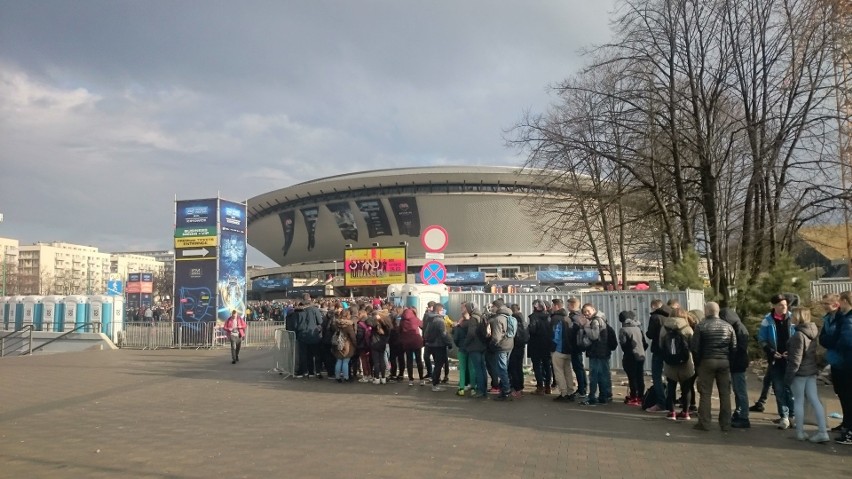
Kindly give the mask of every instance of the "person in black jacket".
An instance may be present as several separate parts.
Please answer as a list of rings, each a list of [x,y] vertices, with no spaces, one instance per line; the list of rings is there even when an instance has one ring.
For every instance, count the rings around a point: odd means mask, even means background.
[[[740,319],[735,310],[728,308],[723,308],[720,312],[720,318],[732,326],[737,340],[737,347],[732,356],[730,361],[731,379],[735,406],[731,426],[735,428],[750,428],[749,411],[749,403],[746,376],[746,372],[749,365],[748,349],[749,333],[747,329]]]
[[[573,297],[567,301],[569,316],[573,325],[569,335],[569,340],[572,344],[571,363],[574,374],[577,384],[577,396],[580,398],[585,398],[587,394],[588,382],[584,362],[584,354],[585,349],[577,339],[578,333],[584,329],[588,324],[588,320],[584,317],[580,310],[580,299]]]
[[[731,407],[731,390],[730,361],[737,348],[737,341],[735,333],[731,325],[719,318],[719,305],[714,302],[707,302],[705,306],[705,320],[699,324],[690,341],[690,349],[695,360],[698,373],[697,381],[700,397],[698,412],[698,422],[693,428],[697,430],[708,431],[711,417],[711,395],[714,381],[718,390],[720,409],[718,420],[723,432],[730,429],[732,412]]]
[[[665,404],[666,400],[666,387],[663,381],[663,375],[664,363],[660,346],[660,337],[663,321],[671,315],[671,308],[664,305],[662,300],[658,299],[654,299],[651,303],[651,311],[646,335],[650,342],[650,347],[652,355],[652,388],[656,400],[655,404],[645,411],[652,412],[658,412],[666,410]]]
[[[513,397],[518,398],[522,396],[524,388],[523,360],[526,347],[529,340],[528,327],[527,321],[521,312],[519,304],[511,304],[510,307],[513,316],[517,322],[516,332],[514,338],[514,345],[509,357],[509,362],[508,371]]]
[[[536,389],[534,393],[538,395],[551,393],[551,369],[552,331],[550,327],[550,316],[543,301],[536,299],[533,303],[533,312],[528,316],[529,324],[528,328],[529,334],[528,353],[531,360],[536,382]]]

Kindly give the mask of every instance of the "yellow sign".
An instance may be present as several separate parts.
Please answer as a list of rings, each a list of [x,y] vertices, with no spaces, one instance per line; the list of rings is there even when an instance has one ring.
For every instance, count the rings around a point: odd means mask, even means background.
[[[175,248],[191,248],[200,247],[217,246],[217,236],[206,236],[204,237],[187,237],[175,238]]]
[[[406,282],[406,249],[402,247],[379,247],[375,248],[351,249],[345,250],[344,259],[345,286],[361,286],[384,285]]]

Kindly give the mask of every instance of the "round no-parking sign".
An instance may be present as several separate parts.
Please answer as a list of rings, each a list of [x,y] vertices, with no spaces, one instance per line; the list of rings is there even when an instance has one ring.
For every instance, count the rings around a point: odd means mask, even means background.
[[[447,275],[446,267],[440,261],[428,261],[422,268],[420,274],[421,281],[425,284],[430,285],[435,285],[445,283]]]

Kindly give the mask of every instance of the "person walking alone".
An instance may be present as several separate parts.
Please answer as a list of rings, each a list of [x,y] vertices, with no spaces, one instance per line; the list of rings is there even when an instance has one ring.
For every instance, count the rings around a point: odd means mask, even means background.
[[[230,340],[231,349],[232,365],[239,361],[239,355],[242,340],[245,336],[247,324],[245,320],[238,314],[236,310],[232,310],[230,317],[226,321],[223,326],[223,328]]]

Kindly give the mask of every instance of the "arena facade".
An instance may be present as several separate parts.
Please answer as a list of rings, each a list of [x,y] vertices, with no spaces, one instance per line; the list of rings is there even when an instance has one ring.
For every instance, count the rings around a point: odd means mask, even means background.
[[[427,259],[421,241],[421,230],[431,225],[439,225],[446,229],[449,239],[442,261],[449,272],[476,282],[534,282],[542,271],[563,271],[544,276],[584,285],[598,281],[597,271],[590,252],[560,250],[554,247],[531,215],[526,198],[553,193],[540,185],[542,171],[505,167],[483,166],[439,166],[365,171],[318,179],[262,194],[248,200],[248,243],[282,266],[253,273],[255,277],[286,277],[323,280],[343,268],[344,249],[407,245],[409,282],[415,282],[415,277]]]

